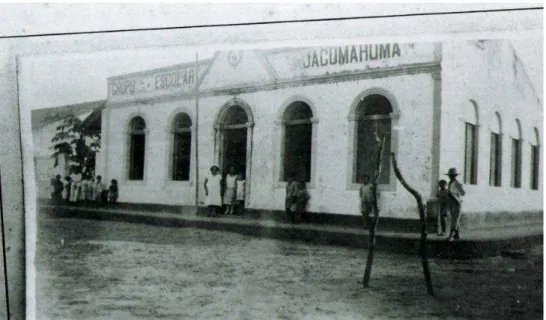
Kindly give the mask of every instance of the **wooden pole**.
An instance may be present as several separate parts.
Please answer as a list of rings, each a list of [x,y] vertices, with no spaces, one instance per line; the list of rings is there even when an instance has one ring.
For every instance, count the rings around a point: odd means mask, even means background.
[[[427,254],[426,249],[427,231],[427,227],[425,211],[425,207],[423,203],[421,195],[417,191],[410,187],[404,179],[398,167],[396,159],[394,153],[391,153],[392,164],[396,175],[398,179],[407,191],[411,193],[416,199],[421,223],[421,235],[419,252],[420,254],[426,285],[428,295],[434,296]]]
[[[362,286],[365,288],[369,287],[369,282],[371,274],[373,262],[374,253],[375,249],[375,235],[378,223],[379,215],[379,210],[377,202],[377,186],[379,178],[381,171],[381,166],[383,150],[384,148],[385,136],[380,140],[376,133],[377,148],[376,165],[376,169],[373,177],[372,178],[373,208],[374,214],[371,220],[371,224],[369,228],[369,244],[368,253],[365,271],[363,279]],[[364,217],[365,220],[369,217]]]
[[[199,130],[198,132],[199,124],[199,63],[198,54],[196,51],[196,60],[195,71],[196,71],[194,87],[195,93],[195,128],[194,132],[195,138],[195,201],[196,215],[198,214],[199,206],[199,145]]]

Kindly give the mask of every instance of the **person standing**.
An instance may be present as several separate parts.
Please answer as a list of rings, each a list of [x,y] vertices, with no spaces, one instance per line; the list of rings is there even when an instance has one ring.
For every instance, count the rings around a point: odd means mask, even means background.
[[[82,176],[82,180],[80,184],[80,193],[79,200],[85,205],[87,205],[88,201],[87,198],[87,194],[89,189],[90,183],[90,178],[88,174],[83,174]]]
[[[104,200],[106,193],[106,186],[102,181],[102,176],[98,174],[97,179],[97,180],[94,187],[95,193],[95,199],[98,205],[102,205],[106,203],[105,198]]]
[[[439,180],[439,188],[437,191],[436,197],[438,202],[438,216],[439,224],[437,236],[445,236],[446,230],[446,220],[448,208],[448,204],[449,196],[447,188],[447,182],[444,180]]]
[[[297,183],[295,179],[295,174],[291,174],[289,177],[286,187],[285,205],[285,209],[288,223],[292,223],[295,222],[295,214],[292,209],[293,204],[294,205],[296,198],[296,193],[298,189],[298,187]]]
[[[117,200],[119,196],[119,192],[118,183],[116,179],[112,179],[111,182],[111,184],[108,191],[108,196],[109,204],[114,205],[118,204],[117,203]]]
[[[244,214],[244,209],[246,181],[242,172],[238,177],[237,179],[236,196],[236,204],[237,208],[236,212],[240,215]]]
[[[62,195],[64,188],[63,182],[61,180],[61,175],[56,175],[55,179],[52,182],[53,190],[52,194],[52,198],[56,204],[60,202],[61,199],[62,201]]]
[[[66,176],[68,177],[65,177],[65,195],[66,193],[65,201],[68,203],[66,204],[70,204],[71,196],[72,181],[70,176]]]
[[[307,211],[307,206],[310,196],[308,192],[305,187],[305,181],[300,181],[297,185],[297,190],[295,196],[295,211],[298,216],[297,219],[299,221],[310,222],[310,217]]]
[[[81,188],[82,174],[80,173],[80,169],[78,168],[73,171],[70,177],[71,179],[70,201],[70,203],[74,204],[79,200]]]
[[[217,166],[212,166],[210,169],[210,175],[207,176],[204,181],[204,186],[206,198],[206,203],[209,209],[207,216],[218,216],[220,209],[222,205],[221,188],[222,177]]]
[[[93,176],[90,174],[88,174],[87,178],[87,182],[85,196],[85,201],[87,205],[90,205],[94,203],[95,199],[95,184]]]
[[[451,216],[451,227],[450,234],[447,241],[459,240],[459,233],[462,198],[465,194],[464,190],[461,183],[457,179],[458,173],[456,168],[450,168],[446,174],[449,178],[448,191],[448,206]]]
[[[225,215],[233,214],[233,209],[235,202],[236,194],[237,180],[238,176],[234,167],[230,167],[229,173],[225,177],[224,183],[225,187],[224,197],[223,198],[223,202],[226,207]]]
[[[361,214],[367,219],[370,217],[374,209],[373,186],[370,182],[370,179],[368,175],[364,175],[362,178],[362,184],[359,191],[361,204]]]

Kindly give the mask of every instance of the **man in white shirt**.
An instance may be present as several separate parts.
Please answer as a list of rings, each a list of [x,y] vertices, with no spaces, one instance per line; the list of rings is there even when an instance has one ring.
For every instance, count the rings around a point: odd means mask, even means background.
[[[448,186],[448,199],[447,203],[451,216],[451,230],[447,241],[459,240],[459,231],[462,200],[462,196],[464,196],[465,192],[460,182],[456,180],[457,176],[459,175],[456,168],[449,168],[447,175],[450,180]]]
[[[97,180],[94,187],[95,187],[95,199],[98,204],[102,204],[106,203],[104,195],[104,191],[106,190],[106,185],[102,182],[102,178],[100,175],[96,177]]]

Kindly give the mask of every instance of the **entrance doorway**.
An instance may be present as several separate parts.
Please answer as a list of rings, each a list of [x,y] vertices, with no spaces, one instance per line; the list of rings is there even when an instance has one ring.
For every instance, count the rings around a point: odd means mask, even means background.
[[[220,112],[217,121],[217,151],[219,166],[224,176],[228,173],[231,167],[235,168],[237,174],[243,174],[246,181],[245,194],[245,199],[248,199],[250,187],[250,179],[251,165],[253,116],[251,111],[247,104],[237,99],[233,99],[225,105]]]
[[[228,173],[231,167],[234,167],[237,173],[242,173],[246,175],[247,159],[247,128],[242,128],[230,129],[226,128],[224,132],[223,147],[222,171],[225,175]]]

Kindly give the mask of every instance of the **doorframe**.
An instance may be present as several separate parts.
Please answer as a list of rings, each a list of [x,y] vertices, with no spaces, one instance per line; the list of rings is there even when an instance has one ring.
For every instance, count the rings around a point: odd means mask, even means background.
[[[244,101],[238,98],[232,98],[221,107],[216,118],[214,127],[215,131],[214,160],[221,169],[223,166],[223,159],[225,136],[225,130],[246,128],[247,136],[246,157],[245,188],[245,209],[249,205],[251,185],[251,181],[253,144],[252,142],[253,136],[254,120],[252,111],[249,105]],[[229,111],[229,109],[237,106],[243,108],[247,116],[247,123],[234,125],[225,125],[224,122]]]

